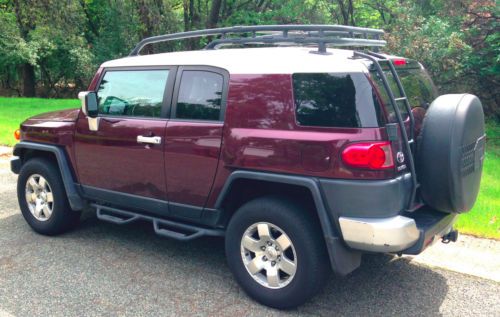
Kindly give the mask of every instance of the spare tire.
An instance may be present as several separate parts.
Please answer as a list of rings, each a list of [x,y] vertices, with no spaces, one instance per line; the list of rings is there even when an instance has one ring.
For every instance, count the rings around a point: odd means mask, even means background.
[[[425,203],[440,211],[451,213],[460,213],[469,211],[475,203],[479,189],[485,150],[485,139],[484,116],[481,102],[476,96],[469,94],[451,94],[440,96],[433,101],[426,113],[421,132],[418,139],[418,148],[416,164],[417,170],[417,177],[420,183],[420,194]]]

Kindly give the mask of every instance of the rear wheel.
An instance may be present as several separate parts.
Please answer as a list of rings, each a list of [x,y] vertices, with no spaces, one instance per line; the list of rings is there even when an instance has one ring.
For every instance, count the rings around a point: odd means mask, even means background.
[[[239,284],[250,296],[259,302],[268,306],[284,309],[299,306],[317,293],[325,283],[330,272],[329,259],[319,225],[311,213],[300,205],[288,200],[277,197],[265,197],[250,201],[239,209],[230,221],[226,234],[226,253],[229,266]]]
[[[76,225],[80,217],[80,212],[71,210],[67,198],[63,183],[56,165],[47,159],[36,158],[28,161],[24,164],[19,174],[17,188],[18,200],[22,214],[25,219],[32,229],[41,234],[48,235],[54,235],[62,233],[70,229]]]

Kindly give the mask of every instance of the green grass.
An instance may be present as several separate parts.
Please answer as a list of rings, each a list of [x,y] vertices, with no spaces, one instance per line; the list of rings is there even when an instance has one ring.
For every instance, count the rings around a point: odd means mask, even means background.
[[[71,108],[79,108],[79,101],[76,99],[53,99],[31,98],[8,98],[0,97],[0,144],[13,146],[16,142],[14,135],[14,131],[19,128],[21,122],[30,117],[41,113]]]
[[[470,212],[459,216],[456,227],[460,232],[481,237],[500,239],[500,124],[489,122],[487,125],[487,139],[486,152],[480,190],[478,198],[474,207]]]
[[[472,211],[466,214],[460,215],[456,225],[460,232],[482,237],[500,239],[500,124],[489,122],[487,125],[487,151],[485,160],[481,187],[478,199]],[[7,145],[14,145],[16,141],[13,136],[14,129],[17,129],[22,121],[31,116],[45,112],[63,109],[79,107],[79,101],[75,99],[51,99],[29,98],[4,98],[0,97],[0,144]]]

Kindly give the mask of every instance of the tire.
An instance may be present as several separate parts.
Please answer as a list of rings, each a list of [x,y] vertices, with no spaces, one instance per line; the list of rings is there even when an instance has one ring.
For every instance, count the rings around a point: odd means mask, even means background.
[[[19,174],[17,186],[17,192],[19,205],[23,216],[32,229],[38,233],[51,236],[63,233],[71,229],[78,224],[81,212],[77,211],[73,211],[70,207],[59,171],[57,166],[49,160],[42,158],[35,158],[29,160],[23,165]]]
[[[288,199],[274,196],[269,196],[252,200],[238,209],[230,221],[226,232],[225,247],[228,264],[238,283],[249,296],[262,304],[279,309],[287,309],[299,306],[315,295],[324,286],[330,273],[330,263],[321,229],[311,211]],[[261,228],[265,229],[264,225],[270,228],[271,238],[267,239],[260,234]],[[267,274],[274,275],[273,261],[278,271],[278,281],[272,277],[268,279]],[[261,264],[267,268],[255,274],[249,273]],[[286,237],[292,245],[284,251],[278,247],[286,245]],[[252,237],[250,243],[242,244],[244,238]],[[295,270],[290,266],[290,262],[295,263]],[[273,241],[271,245],[266,244],[266,240]],[[283,239],[281,234],[286,234]],[[274,252],[273,248],[280,251]],[[262,247],[267,248],[263,252]],[[265,255],[266,259],[262,260]]]
[[[481,102],[476,96],[468,94],[451,94],[441,96],[432,102],[424,118],[422,129],[418,142],[417,169],[421,195],[426,203],[437,210],[450,213],[468,212],[473,206],[478,194],[482,171],[485,148],[485,139],[484,116]]]

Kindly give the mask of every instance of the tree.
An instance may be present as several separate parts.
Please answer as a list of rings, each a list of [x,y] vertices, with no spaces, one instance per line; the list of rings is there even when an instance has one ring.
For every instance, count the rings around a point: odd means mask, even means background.
[[[337,24],[381,28],[386,29],[387,51],[399,55],[417,59],[426,66],[443,92],[470,91],[480,96],[488,114],[500,118],[498,85],[500,81],[499,18],[499,9],[494,0],[459,0],[455,1],[433,0],[406,1],[398,0],[36,0],[0,0],[0,93],[30,96],[75,96],[77,90],[84,89],[98,66],[104,61],[126,56],[141,38],[162,34],[223,26],[269,24]],[[198,49],[206,45],[208,39],[191,39],[184,41],[171,42],[145,47],[143,54],[184,49]]]
[[[32,9],[29,4],[22,0],[13,0],[11,4],[15,13],[16,21],[18,26],[21,39],[27,43],[30,32],[35,29],[35,24],[34,13]],[[34,65],[27,60],[21,64],[21,66],[23,87],[22,92],[23,96],[28,97],[32,97],[36,95],[35,86],[35,70]]]

